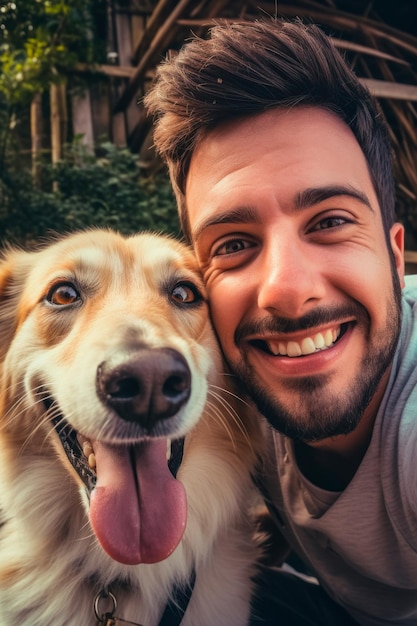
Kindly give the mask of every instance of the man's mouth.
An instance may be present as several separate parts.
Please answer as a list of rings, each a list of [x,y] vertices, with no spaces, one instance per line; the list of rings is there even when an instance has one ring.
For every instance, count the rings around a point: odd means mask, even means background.
[[[276,339],[253,340],[249,342],[257,348],[274,356],[284,356],[292,358],[310,355],[320,351],[326,350],[332,347],[343,335],[346,331],[348,326],[347,322],[342,324],[335,326],[319,332],[314,333],[299,340],[293,340],[285,341],[284,339],[274,340]]]

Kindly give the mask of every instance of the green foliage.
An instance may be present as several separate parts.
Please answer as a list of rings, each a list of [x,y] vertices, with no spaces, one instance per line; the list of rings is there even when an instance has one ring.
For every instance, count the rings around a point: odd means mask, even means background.
[[[104,11],[105,0],[17,0],[5,2],[0,9],[0,90],[11,105],[29,99],[33,93],[43,91],[53,82],[61,81],[66,70],[74,66],[78,61],[91,62],[96,55],[94,48],[94,24],[90,18],[92,9],[96,12]]]
[[[167,175],[163,173],[150,177],[143,174],[134,155],[128,149],[118,149],[112,144],[108,143],[101,146],[100,155],[96,157],[88,153],[76,143],[68,149],[64,160],[55,166],[43,165],[43,184],[41,189],[34,186],[31,177],[16,165],[8,170],[7,176],[0,178],[0,242],[27,242],[43,237],[50,231],[62,233],[92,226],[111,227],[123,233],[131,233],[141,230],[152,230],[179,235],[179,227],[175,203]]]
[[[65,81],[68,73],[78,62],[90,63],[103,61],[105,54],[105,38],[96,35],[96,31],[105,20],[106,0],[7,0],[0,3],[0,173],[7,165],[7,156],[10,151],[16,150],[16,138],[19,128],[28,123],[28,106],[35,93],[42,93],[48,90],[51,84]]]
[[[167,176],[163,174],[149,178],[140,170],[135,157],[127,150],[119,150],[110,143],[99,147],[99,157],[89,154],[77,141],[67,149],[64,159],[56,165],[40,164],[41,184],[32,180],[28,153],[25,157],[19,144],[19,128],[28,124],[28,105],[34,94],[47,91],[52,83],[65,80],[69,70],[78,62],[90,63],[103,61],[105,54],[105,39],[97,32],[106,22],[106,0],[8,0],[0,3],[0,241],[26,242],[47,235],[48,231],[67,232],[91,226],[112,227],[124,233],[147,229],[175,233],[179,232],[176,209]]]

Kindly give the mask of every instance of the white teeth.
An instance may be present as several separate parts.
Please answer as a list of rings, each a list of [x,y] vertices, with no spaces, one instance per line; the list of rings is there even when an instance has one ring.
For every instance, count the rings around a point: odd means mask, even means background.
[[[333,334],[332,330],[326,330],[324,334],[324,340],[327,347],[331,345],[333,342]]]
[[[282,342],[279,342],[279,351],[278,353],[282,355],[286,355],[287,353],[286,344]]]
[[[318,333],[313,336],[304,338],[300,343],[295,341],[290,341],[286,343],[281,341],[280,342],[271,340],[267,342],[268,348],[273,355],[278,356],[278,355],[282,356],[286,355],[290,357],[297,357],[303,355],[308,355],[320,350],[326,349],[334,344],[340,335],[340,327],[336,329],[328,329],[322,333]]]
[[[94,453],[93,452],[93,449],[91,443],[87,440],[85,440],[82,445],[84,455],[88,458],[90,454]]]
[[[291,341],[287,343],[287,354],[288,356],[293,357],[299,356],[302,354],[302,350],[300,346],[297,342]]]
[[[279,342],[270,341],[268,344],[269,350],[275,355],[282,354],[280,355],[286,354],[286,344]]]
[[[81,446],[82,444],[83,453],[84,455],[87,459],[88,464],[91,469],[95,469],[96,467],[96,459],[92,445],[86,438],[85,440],[83,440]]]
[[[301,348],[302,354],[306,355],[309,354],[314,353],[316,349],[316,347],[315,343],[312,338],[308,337],[308,338],[303,339],[301,343]]]
[[[313,342],[314,342],[316,348],[320,350],[321,349],[325,347],[325,341],[323,336],[321,333],[317,333],[313,338]]]

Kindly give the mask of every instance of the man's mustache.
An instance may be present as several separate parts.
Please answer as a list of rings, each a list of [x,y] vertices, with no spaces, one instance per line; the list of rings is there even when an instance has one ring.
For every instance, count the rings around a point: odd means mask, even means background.
[[[284,334],[293,333],[319,327],[330,324],[339,324],[347,320],[353,319],[357,320],[362,319],[369,323],[369,316],[365,308],[360,303],[350,303],[352,304],[341,306],[316,308],[300,318],[294,319],[275,316],[271,316],[258,320],[248,321],[239,325],[235,332],[234,338],[236,346],[248,337],[253,336]]]

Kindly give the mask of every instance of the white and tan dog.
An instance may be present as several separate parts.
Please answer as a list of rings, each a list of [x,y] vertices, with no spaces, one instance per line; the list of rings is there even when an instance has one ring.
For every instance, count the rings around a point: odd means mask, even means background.
[[[0,626],[90,626],[96,624],[180,624],[184,626],[242,626],[247,623],[258,549],[253,540],[249,511],[252,495],[251,476],[260,455],[261,439],[255,415],[234,394],[231,375],[227,375],[209,320],[204,290],[192,252],[171,238],[146,234],[126,238],[109,231],[94,230],[68,236],[36,252],[9,250],[0,262],[0,505],[2,520],[0,531]],[[170,446],[177,450],[168,463]]]

